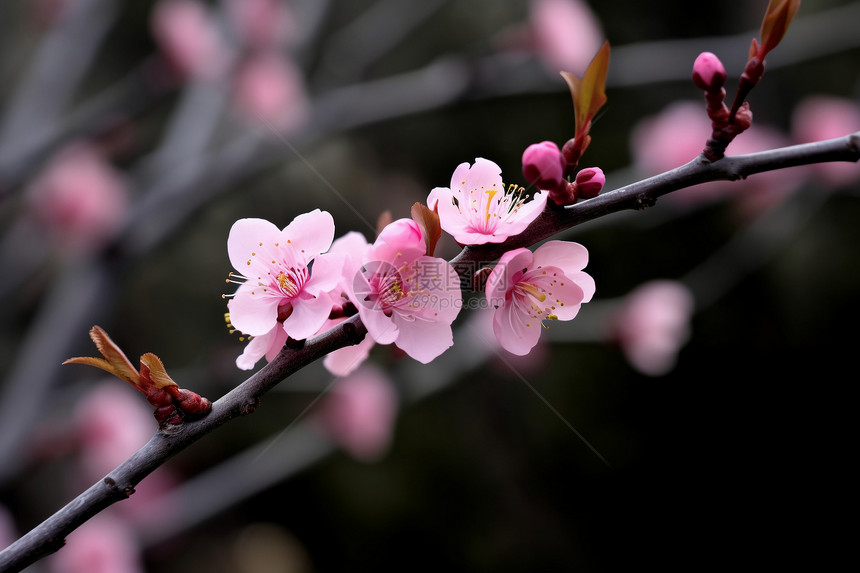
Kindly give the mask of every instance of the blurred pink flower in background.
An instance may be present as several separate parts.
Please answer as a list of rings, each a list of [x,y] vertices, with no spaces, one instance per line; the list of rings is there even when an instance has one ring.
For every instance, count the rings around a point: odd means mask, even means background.
[[[66,546],[54,555],[46,559],[51,573],[143,573],[144,569],[140,555],[140,548],[129,526],[122,521],[103,513],[87,521],[69,535]]]
[[[320,416],[326,430],[335,441],[355,458],[364,461],[373,461],[385,454],[391,441],[398,408],[398,400],[396,392],[389,378],[380,370],[370,365],[364,365],[351,375],[338,381],[331,393],[327,395],[321,407]]]
[[[234,105],[239,116],[250,123],[274,130],[280,133],[289,133],[301,128],[308,120],[310,107],[301,72],[291,60],[274,51],[266,51],[250,55],[239,67],[236,73],[234,88]]]
[[[544,339],[539,339],[536,345],[525,355],[519,355],[502,352],[502,347],[495,335],[493,326],[495,309],[488,307],[482,307],[470,312],[464,335],[473,345],[475,340],[479,341],[474,352],[482,352],[480,359],[485,360],[492,369],[505,375],[509,375],[513,372],[524,374],[534,374],[546,369],[551,351],[549,344]],[[467,341],[458,338],[457,344],[462,344]]]
[[[28,204],[35,219],[65,251],[86,251],[100,248],[113,238],[123,224],[128,209],[128,193],[125,181],[118,171],[108,164],[96,148],[87,143],[76,143],[70,145],[56,155],[30,185],[27,191]]]
[[[860,130],[860,105],[849,99],[821,95],[808,97],[797,105],[792,116],[792,137],[796,143],[805,143],[840,137]],[[857,182],[860,178],[860,171],[856,164],[844,162],[831,162],[812,165],[810,169],[815,173],[825,185],[844,186]]]
[[[279,48],[285,46],[296,35],[295,22],[289,6],[282,0],[228,0],[227,5],[227,13],[241,41],[247,46],[253,49]]]
[[[702,151],[711,133],[711,122],[706,113],[704,102],[680,101],[668,105],[656,115],[644,119],[637,124],[632,133],[630,146],[635,166],[643,176],[650,176],[676,168],[696,158]],[[667,195],[666,199],[674,201],[708,201],[726,198],[731,192],[731,198],[743,201],[743,209],[756,211],[771,204],[799,186],[803,179],[794,168],[757,174],[741,182],[718,181],[693,186]],[[769,126],[758,124],[754,121],[753,125],[730,144],[727,150],[728,157],[783,147],[790,143],[788,136]]]
[[[151,409],[139,393],[117,381],[110,380],[95,387],[76,405],[75,418],[75,425],[82,450],[80,459],[85,481],[91,482],[103,477],[145,444],[154,434],[157,428]]]
[[[180,76],[200,79],[213,77],[223,70],[226,62],[226,50],[213,16],[206,5],[196,0],[161,0],[155,5],[151,17],[151,25],[153,36],[161,51]]]
[[[658,280],[644,283],[628,294],[614,322],[615,335],[626,357],[632,366],[641,373],[652,376],[659,376],[667,373],[674,367],[678,352],[690,335],[690,322],[694,307],[693,295],[688,288],[678,282],[669,280]]]
[[[530,20],[535,47],[549,70],[553,73],[567,71],[581,76],[603,43],[604,37],[599,21],[586,2],[579,0],[532,0],[530,7]]]

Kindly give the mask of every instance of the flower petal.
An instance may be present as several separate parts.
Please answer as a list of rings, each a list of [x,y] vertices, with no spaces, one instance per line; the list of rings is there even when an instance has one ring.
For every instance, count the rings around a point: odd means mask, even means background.
[[[286,334],[283,334],[283,330],[280,325],[276,325],[266,334],[259,336],[255,336],[249,341],[241,355],[237,358],[236,363],[237,367],[243,370],[251,370],[259,360],[265,355],[268,360],[272,360],[282,347],[286,339]]]
[[[245,276],[256,274],[250,269],[258,264],[257,255],[260,243],[273,244],[280,239],[280,230],[273,224],[267,220],[254,218],[247,218],[236,221],[231,228],[227,241],[228,257],[234,268]]]
[[[291,300],[293,311],[285,321],[283,327],[286,333],[295,340],[302,340],[311,337],[318,332],[328,318],[332,308],[332,301],[329,295],[321,293],[318,297],[300,297]]]
[[[399,334],[395,342],[398,348],[404,351],[416,360],[424,364],[428,363],[441,354],[447,349],[453,345],[453,338],[451,326],[444,322],[430,322],[418,320],[408,321],[396,314],[392,316],[399,329]]]
[[[533,253],[524,247],[507,252],[501,257],[488,278],[485,289],[485,293],[488,300],[492,302],[499,299],[504,300],[506,297],[506,293],[512,289],[515,283],[515,277],[523,272],[524,269],[531,267],[533,259]],[[498,302],[493,305],[499,306]]]
[[[342,277],[342,272],[344,265],[344,257],[339,254],[325,253],[327,254],[317,255],[314,260],[310,279],[304,286],[303,291],[316,296],[336,289]]]
[[[327,370],[335,376],[346,376],[350,374],[367,359],[371,350],[375,344],[374,338],[366,334],[365,337],[359,344],[345,347],[336,350],[330,353],[324,358],[323,363]]]
[[[276,324],[278,313],[277,309],[279,301],[276,297],[262,296],[257,287],[246,283],[240,286],[233,298],[228,301],[228,309],[230,313],[230,320],[236,329],[246,334],[254,336],[261,336],[267,333]]]
[[[530,319],[527,314],[520,312],[514,304],[508,304],[496,310],[493,317],[493,331],[502,348],[513,354],[522,356],[527,355],[532,348],[537,344],[542,327],[540,321],[536,319]]]
[[[334,220],[328,212],[317,209],[310,212],[298,215],[282,232],[282,239],[291,243],[297,248],[307,261],[328,250],[332,243],[335,231]]]
[[[534,252],[534,266],[552,266],[559,267],[570,278],[575,272],[580,271],[588,264],[588,253],[585,247],[577,243],[566,241],[553,240],[545,243]]]
[[[399,330],[390,317],[386,316],[381,310],[376,310],[359,305],[358,308],[360,317],[373,340],[380,344],[389,344],[395,341],[399,333]]]

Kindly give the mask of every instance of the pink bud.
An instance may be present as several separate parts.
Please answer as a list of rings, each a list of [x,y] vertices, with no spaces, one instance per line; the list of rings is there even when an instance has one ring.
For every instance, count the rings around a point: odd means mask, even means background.
[[[597,196],[605,185],[606,179],[602,170],[596,166],[579,171],[576,176],[576,182],[579,197],[583,199],[589,199]]]
[[[545,141],[530,145],[524,152],[522,158],[522,167],[525,178],[542,190],[551,190],[558,189],[562,182],[567,162],[555,142]]]
[[[702,52],[696,59],[694,63],[692,77],[694,84],[705,92],[714,92],[720,90],[726,82],[727,74],[722,63],[716,55],[710,52]]]

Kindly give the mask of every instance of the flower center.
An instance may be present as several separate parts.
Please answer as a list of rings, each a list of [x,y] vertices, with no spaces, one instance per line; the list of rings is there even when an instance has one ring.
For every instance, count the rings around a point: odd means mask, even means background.
[[[513,297],[516,305],[526,312],[528,316],[541,322],[545,320],[557,320],[558,316],[554,313],[557,305],[563,306],[563,302],[553,298],[552,287],[559,283],[557,269],[539,267],[535,271],[527,273],[515,284],[513,291]],[[525,326],[533,326],[528,321]]]
[[[500,193],[498,188],[485,189],[474,189],[469,191],[471,211],[475,228],[485,233],[492,233],[500,223],[509,221],[515,217],[519,209],[528,198],[524,188],[511,183],[506,192]]]

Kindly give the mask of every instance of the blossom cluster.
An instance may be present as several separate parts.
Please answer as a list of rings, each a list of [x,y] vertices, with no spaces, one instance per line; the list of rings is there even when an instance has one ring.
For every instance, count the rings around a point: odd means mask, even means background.
[[[501,243],[525,230],[547,206],[547,191],[539,191],[530,198],[522,187],[504,185],[498,165],[480,157],[473,164],[463,163],[455,169],[449,187],[437,187],[430,192],[423,212],[434,221],[430,225],[422,217],[391,221],[370,244],[361,233],[350,232],[336,239],[333,216],[318,209],[298,216],[283,229],[264,219],[240,219],[232,226],[227,243],[228,257],[235,270],[227,281],[240,285],[228,298],[229,326],[250,339],[236,365],[249,370],[264,356],[271,361],[289,339],[301,340],[317,336],[357,313],[369,333],[361,343],[334,351],[323,362],[332,373],[343,376],[353,371],[368,356],[373,344],[392,344],[425,365],[453,345],[452,324],[464,305],[462,276],[447,260],[432,256],[438,236],[428,236],[440,227],[462,245]],[[552,240],[533,252],[522,247],[505,253],[487,276],[484,292],[486,303],[494,309],[494,333],[503,349],[524,356],[535,346],[545,321],[574,319],[581,304],[590,300],[594,292],[594,280],[582,270],[587,264],[587,250],[579,244]]]

